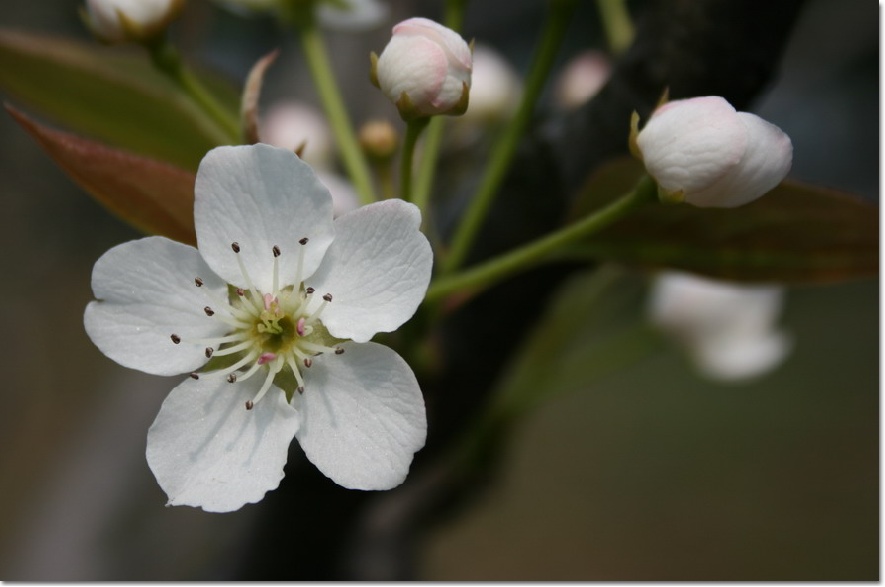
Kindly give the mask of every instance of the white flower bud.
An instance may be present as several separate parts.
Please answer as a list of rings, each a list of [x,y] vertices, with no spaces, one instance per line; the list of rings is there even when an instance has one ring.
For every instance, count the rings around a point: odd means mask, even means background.
[[[299,152],[302,159],[314,168],[330,168],[333,162],[334,154],[332,134],[328,123],[321,113],[308,105],[293,101],[286,101],[273,104],[268,110],[266,115],[262,117],[259,134],[261,142]]]
[[[727,283],[678,272],[666,272],[657,277],[653,287],[649,307],[650,322],[683,345],[699,371],[710,378],[722,381],[736,381],[761,375],[779,365],[785,357],[790,347],[788,339],[775,325],[781,310],[783,294],[782,288],[774,286],[747,286]]]
[[[490,47],[477,44],[473,50],[472,73],[469,105],[461,120],[477,123],[497,122],[508,119],[515,113],[522,91],[521,79],[514,69],[503,57]]]
[[[557,105],[566,110],[576,108],[584,104],[587,100],[596,95],[608,80],[611,73],[611,63],[609,59],[603,52],[596,50],[587,50],[575,56],[567,63],[557,79],[554,96]]]
[[[643,129],[631,139],[650,176],[657,182],[663,200],[682,201],[701,207],[736,207],[747,203],[770,191],[782,181],[792,165],[792,146],[789,137],[776,126],[750,113],[738,112],[722,97],[708,96],[669,102],[657,108]]]
[[[86,24],[99,39],[109,43],[144,42],[161,33],[178,15],[184,4],[184,0],[87,0],[83,14]]]
[[[372,81],[396,104],[401,116],[405,120],[442,114],[454,115],[463,114],[468,105],[472,66],[471,50],[467,43],[454,31],[426,18],[412,18],[393,26],[391,39],[379,58],[373,55]]]
[[[316,18],[321,26],[330,30],[349,32],[366,30],[378,27],[388,19],[390,11],[388,4],[377,0],[335,0],[337,1],[321,2],[316,9]]]

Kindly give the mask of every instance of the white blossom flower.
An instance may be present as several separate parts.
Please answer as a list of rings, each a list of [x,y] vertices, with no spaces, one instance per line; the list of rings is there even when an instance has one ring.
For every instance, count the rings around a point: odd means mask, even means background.
[[[427,428],[423,398],[412,370],[393,350],[369,340],[377,333],[393,331],[410,318],[423,298],[429,279],[433,256],[426,238],[419,232],[420,214],[415,206],[396,199],[361,207],[332,221],[332,200],[311,169],[289,150],[260,145],[216,148],[202,160],[197,176],[195,210],[197,249],[158,236],[117,245],[98,260],[93,273],[95,300],[86,307],[85,330],[101,351],[121,365],[158,375],[191,374],[165,400],[148,434],[147,461],[172,505],[194,505],[209,511],[230,511],[257,501],[280,483],[291,438],[297,438],[308,459],[337,484],[354,489],[388,489],[404,481],[414,453],[423,446]]]
[[[417,17],[400,22],[393,27],[391,39],[379,58],[373,53],[372,81],[389,98],[395,103],[402,118],[406,120],[442,114],[453,115],[463,114],[467,110],[471,83],[472,57],[470,47],[458,33],[429,19]]]
[[[782,307],[783,289],[777,286],[750,286],[728,283],[679,272],[664,272],[655,279],[649,305],[649,315],[652,323],[683,345],[700,372],[713,379],[724,381],[736,381],[756,377],[773,369],[783,361],[790,349],[789,338],[775,326]]]
[[[669,102],[657,108],[645,126],[632,140],[649,174],[656,181],[665,200],[682,201],[701,207],[736,207],[747,203],[767,193],[782,181],[791,167],[792,147],[790,139],[781,129],[753,114],[736,111],[723,97],[707,96]]]
[[[87,25],[98,38],[109,43],[138,42],[146,41],[163,31],[173,19],[177,17],[184,5],[184,0],[86,0],[85,9],[82,14]]]

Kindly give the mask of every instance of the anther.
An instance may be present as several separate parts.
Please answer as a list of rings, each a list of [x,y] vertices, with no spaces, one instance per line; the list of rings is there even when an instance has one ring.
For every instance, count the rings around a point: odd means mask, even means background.
[[[334,352],[336,355],[340,355],[344,353],[345,351],[346,350],[340,347],[337,347]]]
[[[215,312],[212,310],[210,306],[206,306],[205,308],[204,306],[204,311],[207,316],[213,316]]]
[[[245,402],[245,406],[246,410],[252,410],[254,406],[254,404],[252,400],[248,400]]]
[[[296,388],[299,394],[303,394],[304,392],[304,387],[302,386],[300,386]]]
[[[200,277],[196,277],[195,279],[195,283],[196,287],[202,287],[204,283],[202,279]]]
[[[240,251],[240,245],[236,242],[234,242],[230,244],[232,249],[235,253],[239,253]]]
[[[197,380],[199,379],[199,375],[195,372],[193,372],[189,374],[190,378]]]
[[[326,301],[327,302],[331,302],[332,300],[332,295],[329,293],[327,293],[323,295],[322,299]]]
[[[305,358],[303,362],[305,367],[309,369],[312,365],[312,360],[309,358]]]
[[[211,347],[206,347],[205,351],[205,355],[207,359],[211,357],[214,352],[214,349]]]
[[[235,373],[230,373],[227,378],[227,381],[230,383],[234,383],[237,381],[237,377]]]
[[[309,241],[309,240],[306,236],[298,241],[300,245],[306,245]]]
[[[306,294],[313,294],[315,291],[315,289],[311,287],[307,287],[305,291]]]
[[[296,323],[296,333],[300,336],[305,336],[305,317],[300,317]]]
[[[274,245],[272,250],[273,254],[274,257],[278,257],[281,255],[281,251],[279,247],[275,245]]]
[[[235,291],[238,296],[243,297],[245,294],[245,290],[241,288],[236,288]]]
[[[181,342],[181,338],[176,334],[172,334],[170,338],[174,344],[178,344]]]

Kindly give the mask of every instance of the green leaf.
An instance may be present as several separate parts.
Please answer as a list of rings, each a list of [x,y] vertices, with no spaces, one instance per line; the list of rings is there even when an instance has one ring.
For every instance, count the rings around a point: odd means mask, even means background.
[[[193,217],[195,175],[165,163],[108,147],[96,142],[43,126],[7,104],[7,110],[73,180],[102,204],[125,221],[146,233],[163,235],[193,245],[196,241]]]
[[[172,82],[154,69],[144,51],[133,51],[0,28],[0,90],[32,111],[77,133],[141,155],[165,161],[186,169],[195,170],[204,154],[213,147],[231,143],[224,131]],[[240,96],[215,80],[202,80],[235,116]]]
[[[647,206],[571,249],[564,255],[570,258],[603,259],[647,269],[674,268],[732,281],[816,284],[877,277],[879,263],[878,206],[852,195],[786,180],[772,191],[748,205],[731,209],[699,208],[684,204]],[[593,174],[574,209],[574,217],[579,217],[608,203],[618,195],[632,188],[643,172],[641,164],[629,158],[612,161]]]

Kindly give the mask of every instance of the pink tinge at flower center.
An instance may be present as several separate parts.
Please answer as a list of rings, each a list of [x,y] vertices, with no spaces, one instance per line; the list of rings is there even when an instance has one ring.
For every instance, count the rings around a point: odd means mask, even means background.
[[[235,254],[246,289],[230,286],[227,299],[220,298],[204,287],[201,277],[195,277],[195,285],[205,293],[210,304],[201,309],[207,316],[223,322],[229,327],[225,335],[206,339],[194,339],[172,334],[170,338],[175,345],[184,342],[205,345],[205,357],[212,360],[199,371],[191,374],[192,378],[223,376],[231,383],[245,381],[260,371],[264,373],[264,381],[255,396],[245,403],[246,409],[252,409],[272,387],[276,381],[282,388],[289,373],[294,379],[296,387],[292,391],[304,392],[305,384],[301,369],[310,369],[313,357],[326,352],[341,355],[345,349],[333,345],[339,341],[330,336],[320,320],[323,310],[332,300],[332,295],[327,293],[322,296],[322,301],[310,312],[315,291],[303,285],[301,274],[307,237],[300,240],[298,267],[291,285],[280,286],[279,259],[282,252],[278,246],[273,246],[273,291],[261,293],[255,286],[239,254],[241,246],[235,242],[230,245]],[[225,361],[220,357],[231,357],[232,362]]]

